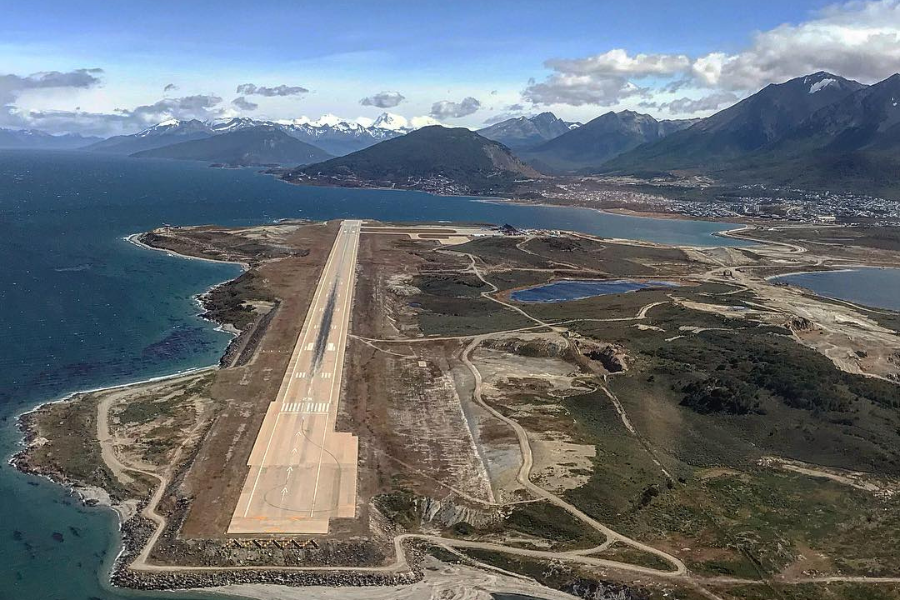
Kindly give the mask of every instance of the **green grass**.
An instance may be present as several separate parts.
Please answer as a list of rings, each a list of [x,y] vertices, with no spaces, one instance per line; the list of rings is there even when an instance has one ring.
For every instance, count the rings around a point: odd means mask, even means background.
[[[518,505],[511,512],[504,522],[504,529],[515,531],[527,535],[542,538],[553,542],[555,547],[566,550],[591,547],[601,544],[605,541],[605,535],[587,526],[564,510],[554,505],[544,502]]]

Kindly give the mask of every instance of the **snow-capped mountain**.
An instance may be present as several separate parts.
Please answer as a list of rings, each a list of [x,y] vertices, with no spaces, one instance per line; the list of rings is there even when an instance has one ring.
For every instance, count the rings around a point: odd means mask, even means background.
[[[334,115],[327,114],[314,121],[304,117],[288,121],[277,121],[273,123],[287,133],[300,140],[317,146],[334,155],[339,156],[360,150],[382,141],[403,135],[415,129],[404,117],[388,113],[384,113],[369,124],[365,120],[355,121],[342,120]]]
[[[514,150],[521,150],[535,147],[540,144],[560,136],[569,131],[578,127],[580,123],[567,122],[560,119],[550,112],[546,112],[531,116],[521,116],[508,119],[479,130],[478,133],[484,137],[500,142]]]
[[[209,121],[169,119],[135,134],[115,137],[92,145],[89,149],[96,151],[129,154],[161,147],[174,143],[190,141],[261,126],[274,127],[299,140],[316,146],[335,156],[347,154],[370,146],[382,141],[403,135],[422,126],[436,124],[434,120],[418,118],[412,123],[402,116],[389,113],[384,113],[374,120],[362,119],[355,121],[346,120],[331,114],[326,114],[315,120],[305,117],[290,120],[268,121],[239,117]]]

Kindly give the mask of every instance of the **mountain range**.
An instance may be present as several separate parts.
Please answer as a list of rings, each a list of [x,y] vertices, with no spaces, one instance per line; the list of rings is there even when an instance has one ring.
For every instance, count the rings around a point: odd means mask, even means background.
[[[869,86],[828,73],[818,73],[771,85],[731,107],[656,143],[644,145],[607,162],[595,171],[615,174],[702,173],[724,182],[739,183],[753,182],[878,194],[897,198],[900,180],[900,74]]]
[[[70,150],[82,148],[96,142],[102,138],[82,136],[78,134],[53,135],[37,130],[22,130],[0,129],[0,149],[30,149],[53,150]]]
[[[332,115],[326,115],[315,121],[305,118],[286,121],[260,121],[244,117],[205,122],[197,120],[169,120],[134,134],[117,136],[99,142],[85,148],[91,151],[130,155],[178,143],[209,138],[238,130],[262,126],[277,129],[302,142],[316,146],[331,155],[343,155],[407,133],[413,129],[406,119],[385,112],[368,125],[342,120]]]
[[[347,122],[329,114],[317,120],[263,121],[241,118],[205,122],[168,120],[138,133],[98,141],[76,135],[52,136],[43,132],[0,130],[0,148],[83,148],[89,151],[247,165],[251,164],[312,165],[287,172],[286,179],[322,184],[415,187],[453,193],[510,193],[511,183],[548,174],[677,175],[705,174],[723,183],[763,183],[849,190],[900,198],[900,74],[870,86],[822,71],[770,86],[707,118],[695,120],[662,120],[632,111],[608,112],[583,125],[563,121],[550,112],[508,119],[475,132],[467,129],[429,126],[417,129],[404,118],[386,113],[373,121]]]
[[[604,169],[619,170],[668,171],[700,168],[713,170],[737,158],[758,150],[785,135],[818,110],[866,87],[862,84],[823,72],[790,80],[780,84],[771,84],[755,94],[655,144],[649,144],[611,161]]]
[[[543,172],[563,172],[595,168],[612,158],[642,145],[662,139],[671,134],[695,125],[696,120],[657,120],[652,116],[631,111],[606,113],[579,127],[572,129],[537,146],[521,151],[521,157]]]

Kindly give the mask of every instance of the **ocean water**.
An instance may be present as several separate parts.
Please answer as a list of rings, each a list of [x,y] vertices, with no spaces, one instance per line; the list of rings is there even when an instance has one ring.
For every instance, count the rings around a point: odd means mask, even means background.
[[[677,284],[671,282],[657,281],[642,282],[629,280],[560,280],[552,283],[515,291],[509,296],[513,300],[519,302],[538,303],[570,301],[604,295],[625,293],[649,288],[670,287],[677,287]]]
[[[783,282],[809,289],[820,295],[852,302],[872,307],[900,311],[900,268],[858,268],[850,270],[830,271],[802,273],[773,278],[773,281]]]
[[[218,170],[187,162],[153,161],[75,153],[0,151],[0,340],[0,597],[24,600],[64,599],[189,598],[190,594],[140,594],[108,589],[105,572],[116,551],[115,517],[108,511],[81,507],[60,486],[15,472],[5,461],[18,449],[21,436],[15,427],[15,416],[36,404],[74,391],[145,379],[216,362],[229,337],[198,317],[194,295],[239,273],[237,266],[174,258],[128,244],[123,237],[167,223],[241,225],[264,223],[279,218],[323,219],[357,217],[402,221],[450,220],[578,230],[599,235],[694,245],[742,245],[741,241],[713,237],[729,225],[701,222],[642,219],[578,209],[506,205],[461,198],[444,198],[413,192],[295,187],[249,170]]]

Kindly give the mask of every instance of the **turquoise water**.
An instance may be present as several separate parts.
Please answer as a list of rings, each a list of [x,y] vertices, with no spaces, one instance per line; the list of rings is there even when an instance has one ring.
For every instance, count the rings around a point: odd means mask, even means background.
[[[883,308],[900,311],[900,268],[858,268],[853,270],[794,274],[776,278],[772,281],[783,282],[809,289],[820,295],[849,301],[872,307]]]
[[[626,293],[643,289],[665,287],[677,287],[677,284],[670,282],[654,281],[642,282],[627,280],[562,280],[553,283],[537,286],[513,292],[510,297],[513,301],[531,303],[562,302],[588,298],[603,295]]]
[[[73,391],[143,379],[216,362],[229,337],[198,318],[194,295],[239,273],[236,266],[173,258],[125,243],[124,236],[168,223],[238,225],[262,223],[289,216],[316,219],[359,217],[401,221],[452,220],[578,230],[599,235],[696,245],[741,245],[739,241],[712,237],[728,225],[700,222],[659,220],[602,214],[591,210],[507,205],[401,191],[332,189],[292,186],[248,170],[219,170],[196,164],[67,153],[0,151],[0,257],[3,263],[0,292],[0,456],[0,598],[37,599],[114,599],[138,595],[106,589],[104,582],[116,535],[112,513],[81,507],[56,485],[15,472],[5,461],[18,447],[20,436],[14,425],[16,415],[36,404]],[[140,597],[187,598],[185,594],[144,595]]]

